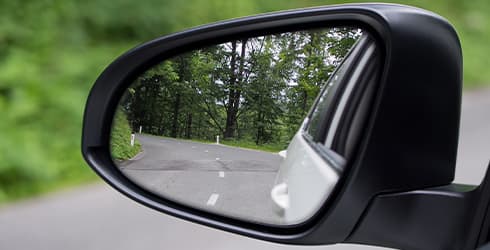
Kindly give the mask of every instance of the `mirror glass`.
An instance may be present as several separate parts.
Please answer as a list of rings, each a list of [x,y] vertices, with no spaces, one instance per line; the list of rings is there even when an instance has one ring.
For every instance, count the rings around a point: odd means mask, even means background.
[[[140,74],[126,90],[119,103],[113,121],[110,147],[114,163],[127,178],[148,191],[172,201],[191,207],[226,216],[263,224],[288,225],[303,222],[315,214],[329,196],[343,171],[346,155],[333,148],[336,139],[326,139],[329,135],[328,123],[333,123],[344,92],[350,88],[347,80],[354,71],[353,64],[358,62],[361,49],[356,50],[367,35],[361,29],[350,27],[329,28],[297,31],[243,38],[197,49],[163,60]]]

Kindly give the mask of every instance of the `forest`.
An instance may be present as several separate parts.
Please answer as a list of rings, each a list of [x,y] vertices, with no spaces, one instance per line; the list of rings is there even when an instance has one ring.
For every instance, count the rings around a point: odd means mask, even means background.
[[[274,145],[278,151],[286,148],[289,141],[298,129],[319,92],[350,49],[362,34],[360,29],[348,27],[337,27],[324,29],[300,31],[245,38],[195,50],[164,61],[146,71],[134,81],[121,100],[119,110],[125,114],[133,131],[139,131],[140,125],[143,133],[168,137],[212,141],[219,135],[224,143],[231,141],[241,146],[250,144],[261,145]]]

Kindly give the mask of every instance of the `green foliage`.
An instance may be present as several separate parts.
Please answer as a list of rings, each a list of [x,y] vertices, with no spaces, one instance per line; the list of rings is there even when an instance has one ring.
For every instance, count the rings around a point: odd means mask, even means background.
[[[326,83],[332,73],[362,33],[359,29],[347,28],[331,28],[314,30],[293,32],[236,40],[188,52],[165,61],[149,69],[136,79],[123,97],[120,103],[120,110],[126,114],[133,130],[137,130],[141,127],[143,132],[154,135],[169,137],[202,140],[211,140],[218,134],[227,141],[236,142],[240,145],[247,145],[253,140],[256,148],[266,144],[276,146],[281,145],[281,149],[285,149],[289,141],[297,131],[320,90]]]
[[[139,153],[141,149],[141,145],[137,139],[135,139],[134,146],[131,146],[131,136],[132,132],[127,119],[124,113],[118,110],[115,115],[112,128],[111,135],[111,142],[110,140],[111,148],[111,153],[113,158],[120,161],[129,159],[133,157]]]
[[[455,27],[461,41],[463,56],[464,73],[463,78],[463,87],[467,89],[486,85],[490,84],[490,71],[486,69],[490,62],[490,46],[487,45],[490,40],[490,1],[486,0],[472,0],[470,1],[460,0],[385,0],[381,2],[384,2],[409,5],[418,7],[432,11],[446,18]],[[326,0],[304,1],[293,1],[293,5],[300,7],[332,4],[373,2],[368,0]]]
[[[333,1],[324,0],[308,1],[299,0],[279,1],[248,0],[244,1],[212,0],[151,0],[145,1],[123,0],[104,1],[100,0],[27,0],[23,1],[1,1],[0,6],[0,113],[3,117],[0,121],[0,202],[43,192],[62,186],[94,180],[95,176],[83,161],[80,152],[80,144],[83,109],[89,89],[104,67],[125,51],[144,41],[189,27],[220,20],[270,11],[344,2],[339,0]],[[490,83],[490,72],[486,68],[490,63],[490,48],[487,44],[490,38],[490,1],[484,0],[463,1],[459,0],[401,0],[395,2],[414,5],[434,11],[446,17],[456,26],[462,42],[465,68],[464,77],[466,87]]]

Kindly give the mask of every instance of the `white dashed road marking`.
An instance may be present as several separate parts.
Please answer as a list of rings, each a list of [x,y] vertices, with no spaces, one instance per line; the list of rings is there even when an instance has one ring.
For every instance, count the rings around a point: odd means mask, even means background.
[[[208,200],[207,203],[208,206],[214,206],[216,203],[219,197],[219,194],[214,193],[212,194],[211,195]]]
[[[225,175],[224,171],[219,171],[219,177],[224,178],[225,176]]]

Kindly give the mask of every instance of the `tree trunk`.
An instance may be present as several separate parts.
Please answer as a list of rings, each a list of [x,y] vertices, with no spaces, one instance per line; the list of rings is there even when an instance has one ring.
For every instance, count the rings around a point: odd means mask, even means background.
[[[192,113],[188,113],[187,118],[186,131],[185,136],[188,140],[189,139],[191,138],[192,122]]]
[[[245,59],[246,45],[247,39],[243,39],[241,42],[241,49],[239,61],[239,68],[237,73],[236,68],[237,61],[236,52],[237,46],[236,41],[232,41],[232,53],[230,63],[230,71],[229,92],[228,99],[227,116],[225,129],[224,134],[224,138],[231,138],[235,137],[236,130],[237,124],[237,116],[239,108],[240,103],[241,91],[241,87],[243,84],[243,75]]]
[[[264,113],[263,115],[262,111],[259,111],[257,115],[257,126],[256,139],[255,141],[256,145],[260,145],[262,143],[264,135]]]
[[[202,115],[198,114],[198,118],[197,129],[194,131],[197,131],[197,137],[200,138],[201,138],[202,131],[201,131]]]
[[[229,91],[228,96],[227,115],[224,134],[224,138],[232,138],[234,135],[234,126],[236,115],[234,112],[234,100],[236,88],[236,46],[236,41],[232,41],[231,44],[232,46],[230,64],[230,76],[228,90]]]
[[[257,116],[256,125],[257,129],[256,134],[256,139],[255,141],[256,145],[259,145],[261,141],[261,138],[263,134],[263,129],[262,131],[263,123],[263,117],[261,108],[262,106],[262,96],[259,96],[258,105],[259,103],[259,109],[257,112]]]
[[[176,138],[178,134],[178,119],[180,107],[180,93],[177,93],[176,98],[174,104],[173,116],[172,127],[171,137],[172,137]]]

